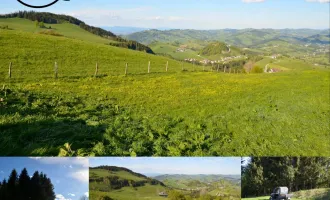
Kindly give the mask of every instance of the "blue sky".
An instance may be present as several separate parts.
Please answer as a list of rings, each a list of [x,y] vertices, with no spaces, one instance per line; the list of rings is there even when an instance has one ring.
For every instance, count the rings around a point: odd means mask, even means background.
[[[313,28],[322,29],[329,28],[329,0],[165,0],[80,0],[72,0],[69,2],[61,1],[50,8],[47,8],[38,10],[72,15],[94,26],[129,26],[151,28],[162,28],[160,27],[187,29],[211,29],[234,28]],[[28,9],[14,0],[0,0],[0,13],[5,13]],[[29,3],[38,5],[51,2],[53,0],[21,0]]]
[[[84,158],[36,158],[0,157],[0,178],[1,182],[5,177],[7,180],[11,172],[14,168],[20,174],[23,168],[26,167],[30,176],[37,170],[46,174],[51,180],[53,184],[55,189],[55,193],[57,196],[56,200],[79,200],[79,198],[85,194],[88,195],[88,178],[89,174],[88,165],[88,159]]]
[[[237,157],[236,158],[228,157],[202,157],[204,158],[196,157],[173,157],[175,158],[167,157],[149,157],[127,158],[106,157],[102,158],[90,158],[89,162],[91,167],[96,167],[102,165],[115,166],[120,167],[124,167],[139,173],[146,174],[211,174],[234,175],[241,173],[241,158]]]

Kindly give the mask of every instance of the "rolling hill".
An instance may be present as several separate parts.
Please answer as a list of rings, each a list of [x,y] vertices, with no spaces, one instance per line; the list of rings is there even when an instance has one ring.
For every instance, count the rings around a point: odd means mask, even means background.
[[[206,189],[207,193],[211,194],[213,196],[217,196],[221,195],[226,196],[230,196],[238,198],[240,197],[241,176],[239,175],[199,175],[170,174],[165,174],[167,175],[163,175],[152,177],[157,180],[161,181],[168,187],[173,189],[190,190],[201,190],[202,188]]]
[[[192,40],[222,41],[239,47],[250,47],[257,43],[264,41],[275,39],[283,39],[291,42],[293,41],[297,43],[301,42],[299,39],[307,38],[317,34],[324,35],[328,35],[327,30],[300,29],[243,29],[239,30],[233,29],[211,30],[185,30],[176,29],[172,30],[167,30],[163,31],[155,30],[147,30],[127,35],[126,37],[143,43],[148,44],[155,41],[164,42],[169,42],[178,41],[183,43]]]
[[[172,191],[180,193],[191,197],[188,199],[198,199],[203,196],[208,195],[214,199],[217,197],[224,197],[232,199],[240,199],[240,184],[236,181],[240,181],[240,176],[236,175],[231,176],[213,175],[161,175],[153,178],[149,178],[143,175],[122,167],[106,166],[99,166],[101,167],[90,168],[90,179],[89,177],[90,197],[92,200],[96,200],[108,197],[115,200],[142,199],[169,199],[166,197],[161,197],[159,194],[163,192],[167,194],[171,193]]]
[[[149,47],[134,41],[127,40],[115,35],[111,32],[105,30],[101,28],[91,26],[86,24],[82,21],[76,18],[70,16],[50,13],[45,12],[23,11],[13,13],[9,14],[0,15],[0,27],[6,27],[6,29],[13,29],[30,32],[37,33],[49,33],[56,34],[60,36],[82,40],[94,43],[99,43],[141,51],[153,54],[152,50]]]
[[[108,197],[115,200],[128,200],[133,198],[138,200],[140,199],[151,198],[156,200],[164,198],[159,196],[159,193],[167,190],[165,186],[162,182],[147,177],[141,174],[137,173],[125,168],[116,167],[112,166],[102,166],[94,168],[90,168],[89,172],[90,176],[89,175],[90,200],[96,200]]]
[[[168,55],[176,59],[181,59],[181,60],[189,58],[198,59],[198,55],[203,48],[207,49],[206,52],[213,48],[211,44],[218,43],[225,43],[233,47],[230,49],[234,51],[234,46],[238,47],[236,53],[231,53],[234,55],[244,54],[253,55],[265,55],[280,54],[303,59],[311,64],[322,65],[330,65],[329,42],[330,44],[329,30],[295,29],[282,29],[278,30],[274,29],[249,29],[235,30],[231,29],[215,30],[180,30],[179,29],[162,31],[156,30],[149,30],[131,34],[125,37],[130,38],[149,45],[157,53],[164,55]],[[219,56],[207,56],[204,53],[204,59],[219,59]],[[180,46],[186,46],[184,52],[177,51]]]

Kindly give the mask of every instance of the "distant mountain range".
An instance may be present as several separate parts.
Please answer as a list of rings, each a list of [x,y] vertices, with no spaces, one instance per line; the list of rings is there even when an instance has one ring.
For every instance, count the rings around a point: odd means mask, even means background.
[[[126,38],[140,42],[147,45],[151,43],[156,41],[161,42],[172,42],[176,41],[184,43],[185,42],[200,40],[205,41],[221,41],[233,45],[240,47],[246,47],[250,48],[257,44],[261,44],[265,41],[277,40],[281,40],[292,43],[299,44],[311,43],[316,44],[329,44],[330,39],[329,34],[329,30],[303,29],[239,29],[205,30],[193,30],[189,29],[183,30],[178,29],[168,30],[159,30],[154,29],[150,30],[145,30],[141,32],[138,32],[127,35]]]
[[[126,35],[130,34],[147,30],[152,30],[149,28],[136,27],[120,26],[104,26],[103,29],[110,31],[117,35]],[[170,28],[160,28],[156,30],[170,30]]]
[[[161,175],[153,177],[155,179],[161,181],[168,179],[172,179],[181,180],[188,179],[197,180],[205,182],[210,181],[215,181],[222,180],[222,179],[235,182],[239,182],[241,179],[241,175],[229,175],[211,174],[198,174],[194,175],[182,174],[163,174],[165,175]]]

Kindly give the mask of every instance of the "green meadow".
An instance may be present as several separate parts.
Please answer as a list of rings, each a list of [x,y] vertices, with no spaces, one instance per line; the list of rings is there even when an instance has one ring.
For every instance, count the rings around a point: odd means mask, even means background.
[[[89,172],[90,174],[90,180],[89,184],[90,194],[90,198],[94,200],[98,200],[103,198],[108,197],[112,199],[129,200],[133,198],[138,200],[143,199],[154,199],[156,200],[161,199],[165,198],[158,195],[161,192],[167,191],[166,187],[160,184],[152,184],[148,182],[148,178],[144,176],[140,176],[136,175],[131,172],[123,170],[115,171],[108,170],[102,169],[93,169],[91,168]]]
[[[65,25],[57,30],[64,36],[50,36],[9,25],[13,30],[0,30],[0,155],[41,155],[46,156],[85,155],[142,156],[240,156],[244,155],[277,156],[289,155],[320,156],[329,155],[329,70],[323,67],[316,67],[299,60],[284,57],[276,64],[286,70],[280,73],[266,74],[230,74],[211,72],[210,67],[203,71],[201,67],[179,62],[168,58],[102,44],[91,39],[74,39],[60,31]],[[54,79],[54,65],[56,61],[58,66],[58,78]],[[12,78],[8,79],[8,66],[12,62]],[[98,65],[98,74],[94,77],[96,62]],[[128,74],[124,76],[126,63],[128,63]],[[168,73],[164,70],[168,61]],[[269,61],[263,60],[261,67]],[[150,73],[147,72],[150,60]]]

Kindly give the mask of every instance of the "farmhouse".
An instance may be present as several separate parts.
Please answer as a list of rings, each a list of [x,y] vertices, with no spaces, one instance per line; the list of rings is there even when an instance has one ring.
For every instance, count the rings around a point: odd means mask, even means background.
[[[160,191],[159,196],[166,197],[169,195],[165,192],[161,192]]]
[[[207,59],[203,59],[205,60],[203,60],[199,62],[203,64],[207,64],[211,61]]]

